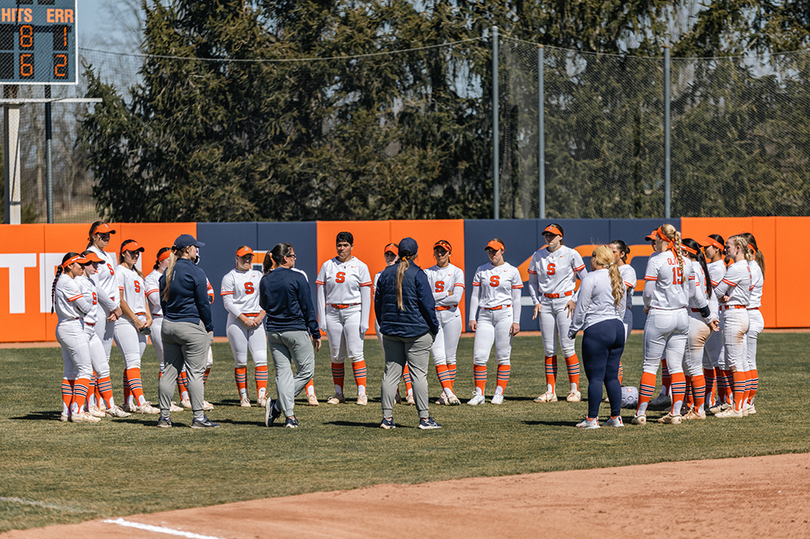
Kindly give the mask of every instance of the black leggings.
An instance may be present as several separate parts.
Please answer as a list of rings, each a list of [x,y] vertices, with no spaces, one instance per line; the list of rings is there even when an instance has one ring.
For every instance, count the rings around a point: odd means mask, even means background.
[[[611,409],[611,416],[619,416],[621,409],[621,385],[618,378],[620,359],[622,355],[625,343],[625,331],[623,323],[617,319],[610,319],[598,323],[585,329],[582,344],[583,365],[589,383],[588,394],[588,418],[598,417],[599,409],[602,398],[602,383],[606,387]]]

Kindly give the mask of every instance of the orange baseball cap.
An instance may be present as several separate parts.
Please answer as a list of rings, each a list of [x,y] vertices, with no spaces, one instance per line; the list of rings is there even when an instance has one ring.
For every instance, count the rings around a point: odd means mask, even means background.
[[[125,240],[121,246],[121,253],[129,251],[130,252],[144,252],[145,249],[138,244],[135,240]]]
[[[491,240],[486,246],[485,249],[490,248],[496,251],[499,250],[504,250],[505,248],[503,244],[495,240]]]
[[[698,240],[697,243],[703,247],[712,246],[722,251],[724,248],[724,246],[714,239],[710,237],[708,237],[703,240]]]
[[[109,223],[104,222],[94,229],[91,235],[98,234],[104,234],[108,233],[111,234],[115,234],[116,230],[110,227]]]
[[[439,240],[434,244],[433,248],[435,249],[438,247],[440,247],[450,253],[452,252],[452,248],[450,244],[450,243],[444,240]]]
[[[85,252],[82,256],[89,262],[95,262],[99,263],[104,262],[101,258],[97,256],[94,252],[90,251],[85,251]]]
[[[556,235],[558,235],[563,236],[562,232],[556,227],[553,225],[549,225],[544,229],[543,234],[550,233]]]
[[[245,246],[236,251],[236,255],[241,257],[254,254],[254,252],[251,247]]]
[[[394,255],[398,255],[398,249],[397,244],[393,243],[390,243],[385,246],[384,250],[384,254],[389,253],[393,253]]]
[[[657,234],[658,229],[656,228],[648,235],[643,238],[647,241],[653,241],[655,238]]]

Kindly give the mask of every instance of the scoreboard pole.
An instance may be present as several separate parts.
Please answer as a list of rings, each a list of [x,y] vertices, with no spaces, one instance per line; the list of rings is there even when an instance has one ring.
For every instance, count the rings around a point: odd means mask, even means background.
[[[4,179],[5,211],[4,220],[5,224],[21,224],[21,193],[20,184],[21,180],[19,130],[20,124],[20,111],[22,104],[4,104],[4,135],[5,139],[4,158]],[[4,89],[4,98],[16,98],[18,91],[18,85],[6,85]]]

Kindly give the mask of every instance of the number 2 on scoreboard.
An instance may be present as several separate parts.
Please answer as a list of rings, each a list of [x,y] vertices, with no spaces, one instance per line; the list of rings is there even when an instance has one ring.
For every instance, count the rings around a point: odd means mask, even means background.
[[[68,58],[66,54],[59,53],[61,54],[53,54],[53,60],[54,78],[59,79],[68,77]]]

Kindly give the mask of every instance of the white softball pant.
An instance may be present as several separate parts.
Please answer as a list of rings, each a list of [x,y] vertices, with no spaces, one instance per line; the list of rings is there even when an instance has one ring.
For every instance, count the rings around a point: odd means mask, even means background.
[[[95,328],[96,333],[103,346],[105,353],[105,358],[109,361],[112,346],[114,338],[114,323],[106,321],[110,313],[103,308],[101,304],[97,304],[97,320]]]
[[[114,322],[114,333],[115,341],[124,358],[126,369],[140,368],[141,364],[141,359],[145,351],[147,340],[147,336],[139,332],[131,322],[125,318],[120,318]]]
[[[379,324],[376,320],[376,316],[375,318],[374,324],[375,332],[375,333],[382,349],[383,357],[384,360],[385,358],[385,353],[382,333],[381,333]]]
[[[625,312],[624,318],[623,318],[622,322],[624,326],[625,334],[625,343],[627,343],[633,327],[633,315],[632,310],[627,309]]]
[[[239,320],[229,313],[226,328],[226,333],[232,352],[234,359],[235,368],[246,367],[248,358],[248,349],[254,362],[255,366],[266,366],[268,358],[267,353],[267,340],[263,323],[254,328],[248,328]]]
[[[749,321],[749,328],[746,335],[747,341],[747,370],[757,370],[756,356],[758,335],[764,330],[764,318],[759,309],[753,309],[748,311]]]
[[[110,376],[109,360],[107,357],[102,343],[95,332],[95,327],[85,326],[84,330],[88,340],[88,344],[92,367],[96,374],[97,378],[101,379]]]
[[[92,365],[87,337],[84,331],[83,322],[79,319],[60,321],[56,328],[56,337],[62,348],[62,353],[64,364],[64,377],[70,380],[85,378],[90,379],[92,375]]]
[[[541,299],[540,326],[545,356],[548,357],[556,355],[559,342],[565,358],[575,355],[575,341],[567,337],[571,321],[565,308],[572,297],[553,298],[545,298]]]
[[[439,325],[439,329],[437,334],[431,347],[431,353],[433,357],[435,365],[456,365],[456,355],[463,324],[459,308],[455,307],[451,310],[439,311],[436,312]]]
[[[162,333],[163,316],[157,316],[153,314],[153,321],[151,327],[151,334],[149,337],[155,351],[160,367],[160,371],[162,374],[164,367],[164,349],[162,337]]]
[[[361,306],[355,305],[342,309],[336,309],[327,304],[326,311],[326,332],[329,343],[330,353],[332,363],[343,364],[347,355],[352,363],[362,361],[364,357],[363,352],[363,338],[360,334]]]
[[[703,367],[704,347],[712,331],[710,327],[704,322],[698,313],[690,313],[689,318],[689,322],[688,341],[683,363],[683,371],[689,376],[703,376]]]
[[[746,334],[749,328],[749,317],[746,309],[730,309],[720,311],[723,319],[724,331],[724,369],[736,372],[745,372],[747,363],[746,343]]]
[[[513,320],[513,311],[511,307],[505,307],[499,310],[491,310],[483,309],[479,311],[474,341],[474,365],[483,366],[487,364],[492,347],[494,342],[496,360],[499,365],[510,365],[512,338],[510,331]]]
[[[723,368],[724,363],[723,330],[722,316],[720,316],[719,322],[720,327],[718,332],[711,332],[711,333],[706,342],[704,348],[703,365],[705,369],[711,369],[717,367]]]
[[[688,339],[689,323],[689,317],[685,308],[670,310],[651,308],[648,313],[643,336],[643,372],[657,374],[661,359],[665,355],[670,374],[683,372],[682,367]]]

